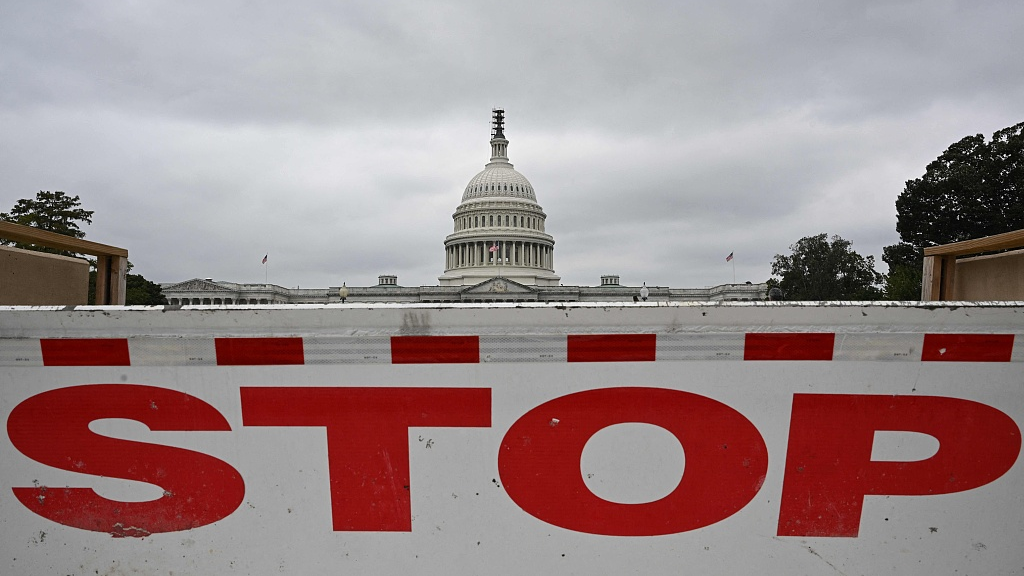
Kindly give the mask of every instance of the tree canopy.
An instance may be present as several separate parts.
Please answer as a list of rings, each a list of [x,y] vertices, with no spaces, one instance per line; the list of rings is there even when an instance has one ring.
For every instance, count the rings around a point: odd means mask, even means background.
[[[34,199],[19,199],[10,212],[0,213],[0,219],[11,222],[78,238],[84,238],[86,233],[79,228],[79,223],[91,224],[93,211],[82,209],[79,196],[69,196],[62,192],[39,191]],[[51,253],[73,256],[73,253],[50,248],[15,244],[20,248],[31,249]]]
[[[936,160],[928,164],[922,177],[907,181],[904,190],[896,200],[897,228],[901,243],[884,248],[883,259],[891,268],[886,283],[886,295],[893,299],[918,299],[920,294],[921,268],[924,248],[1011,231],[1024,228],[1024,122],[994,132],[989,142],[980,134],[966,137],[948,147]]]
[[[971,239],[1024,228],[1024,122],[996,132],[988,143],[981,134],[966,137],[952,145],[927,167],[924,176],[906,182],[905,189],[896,200],[897,216],[897,229],[902,241],[919,248]]]
[[[790,247],[791,255],[776,255],[772,264],[772,275],[779,277],[778,286],[783,292],[786,300],[873,300],[882,298],[881,285],[883,278],[874,268],[874,256],[863,257],[853,250],[850,242],[836,235],[832,236],[830,241],[826,233],[802,238]]]

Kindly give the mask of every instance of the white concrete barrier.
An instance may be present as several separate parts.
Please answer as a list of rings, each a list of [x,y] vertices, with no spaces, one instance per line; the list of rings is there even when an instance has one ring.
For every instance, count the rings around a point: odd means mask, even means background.
[[[745,574],[1012,574],[1024,571],[1024,472],[1019,457],[1024,407],[1024,303],[893,305],[759,303],[726,305],[366,305],[227,308],[0,308],[0,410],[7,427],[0,444],[0,574],[453,574]]]

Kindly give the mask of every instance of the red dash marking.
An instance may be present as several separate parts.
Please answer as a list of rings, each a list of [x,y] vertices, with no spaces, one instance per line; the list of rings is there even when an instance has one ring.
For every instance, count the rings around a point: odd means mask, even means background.
[[[656,334],[609,334],[605,335],[567,335],[567,362],[617,362],[640,361],[655,361],[656,351]]]
[[[215,338],[215,346],[218,365],[299,365],[304,364],[303,342],[301,338],[292,337],[282,338],[255,338]]]
[[[122,338],[114,339],[95,338],[97,339],[41,339],[40,343],[44,366],[130,366],[130,357],[127,339]]]
[[[392,364],[473,363],[479,363],[479,336],[392,336],[391,341]]]
[[[835,334],[831,333],[747,333],[745,339],[744,360],[832,360]]]
[[[1011,362],[1014,334],[925,334],[921,361],[997,362]]]

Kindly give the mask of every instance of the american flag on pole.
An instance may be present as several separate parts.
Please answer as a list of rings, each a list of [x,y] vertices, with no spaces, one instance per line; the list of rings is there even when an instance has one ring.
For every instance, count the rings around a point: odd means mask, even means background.
[[[489,249],[490,252],[496,252],[500,249],[499,248],[497,243],[493,243],[495,244],[491,247]]]
[[[268,260],[268,254],[264,256],[261,263],[264,264],[266,264]]]
[[[725,261],[728,262],[732,261],[734,257],[734,252],[730,252],[730,254],[726,257]]]

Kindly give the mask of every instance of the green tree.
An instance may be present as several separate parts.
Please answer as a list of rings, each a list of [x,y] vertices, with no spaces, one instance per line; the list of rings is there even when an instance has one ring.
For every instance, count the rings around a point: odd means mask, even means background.
[[[889,300],[919,300],[921,292],[922,272],[922,256],[920,251],[910,244],[903,242],[884,247],[882,258],[888,265],[890,271],[885,276],[884,297]]]
[[[906,182],[905,189],[896,200],[897,229],[902,242],[885,248],[882,258],[891,268],[886,284],[886,296],[893,299],[919,299],[923,249],[927,247],[976,238],[1024,228],[1024,122],[993,133],[992,140],[987,142],[982,134],[966,137],[948,147],[937,159],[929,164],[923,177]]]
[[[153,282],[138,274],[133,274],[129,272],[126,276],[126,282],[125,305],[164,305],[168,304],[166,297],[162,294],[162,290],[159,284]],[[96,271],[90,271],[88,301],[91,304],[95,302]],[[133,267],[129,261],[129,271]]]
[[[91,224],[93,211],[82,209],[79,196],[69,196],[62,192],[39,191],[34,199],[19,199],[9,213],[0,213],[0,219],[77,238],[85,238],[85,233],[79,228],[79,223]],[[71,256],[75,253],[50,248],[19,244],[15,247]]]
[[[784,293],[786,300],[873,300],[882,298],[881,284],[884,278],[874,268],[874,256],[863,257],[853,250],[850,242],[836,235],[829,239],[826,233],[802,238],[790,247],[792,254],[788,256],[776,255],[772,264],[772,275],[779,277],[779,287]]]

